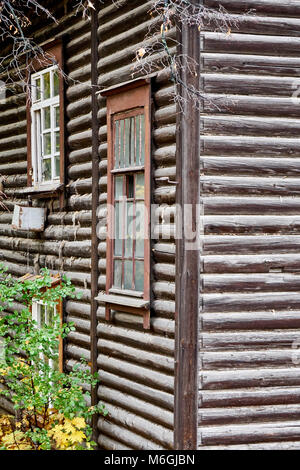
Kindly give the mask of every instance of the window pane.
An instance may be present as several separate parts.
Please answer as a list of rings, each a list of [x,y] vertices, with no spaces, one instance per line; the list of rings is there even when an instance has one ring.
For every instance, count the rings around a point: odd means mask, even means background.
[[[125,119],[125,167],[128,168],[130,163],[130,128],[131,130],[130,121],[132,120],[128,119]]]
[[[136,206],[136,239],[135,252],[135,256],[138,258],[144,258],[144,227],[145,223],[144,218],[144,203],[137,203]]]
[[[120,125],[120,121],[116,121],[115,124],[115,168],[119,168],[120,150],[120,131],[119,133]]]
[[[51,134],[49,133],[47,133],[43,135],[44,145],[43,150],[43,154],[44,156],[49,155],[51,155]]]
[[[144,199],[144,191],[145,193],[144,186],[144,174],[142,173],[140,173],[136,175],[136,191],[135,195],[136,199]]]
[[[124,120],[123,120],[121,121],[120,122],[120,149],[119,166],[120,168],[124,168],[125,166],[124,147]]]
[[[123,205],[119,203],[115,203],[115,237],[114,248],[115,246],[114,252],[116,256],[122,256],[122,222],[121,224],[122,218],[120,212],[121,208]]]
[[[127,198],[129,199],[133,199],[134,197],[134,176],[132,175],[128,175],[127,178]]]
[[[145,159],[145,118],[143,114],[141,117],[141,144],[140,157],[140,161],[141,165],[144,165]]]
[[[49,99],[50,97],[50,74],[49,72],[45,74],[44,75],[44,99]]]
[[[126,230],[125,251],[125,257],[132,257],[133,255],[133,225],[134,221],[133,212],[133,203],[127,203],[127,211]]]
[[[61,133],[57,132],[55,134],[55,152],[60,152],[60,134]]]
[[[120,199],[123,195],[123,176],[117,176],[119,177],[115,177],[115,198],[116,200]]]
[[[54,77],[53,75],[54,83],[54,96],[60,95],[59,94],[59,79],[58,72],[54,72]]]
[[[46,107],[45,109],[44,107],[44,121],[43,126],[44,124],[44,129],[49,129],[51,126],[51,120],[50,107]]]
[[[122,288],[122,261],[118,260],[115,260],[114,263],[114,286],[120,288]]]
[[[142,261],[136,261],[135,268],[135,290],[143,292],[144,290],[144,262]]]
[[[55,127],[60,127],[60,109],[58,105],[56,108],[55,106]]]
[[[136,116],[136,131],[135,129],[136,135],[136,164],[137,166],[140,165],[140,116]]]
[[[35,100],[38,101],[41,99],[41,79],[39,78],[35,81],[34,85],[34,89],[33,94],[35,96]]]
[[[46,181],[51,181],[52,177],[51,164],[51,159],[45,159],[47,160],[43,160],[43,180]]]
[[[135,166],[135,119],[134,117],[130,119],[131,136],[130,151],[130,166]]]
[[[55,167],[56,177],[60,177],[60,156],[56,156],[55,159]]]
[[[133,262],[131,261],[125,261],[124,264],[124,289],[127,289],[132,290],[133,288],[133,284],[132,286],[133,280]]]
[[[46,319],[46,306],[42,304],[39,304],[40,312],[40,318],[39,325],[43,327],[45,325]]]

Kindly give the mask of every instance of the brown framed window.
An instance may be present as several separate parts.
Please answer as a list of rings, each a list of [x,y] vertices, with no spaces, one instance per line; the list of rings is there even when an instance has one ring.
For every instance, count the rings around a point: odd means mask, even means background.
[[[34,191],[47,193],[57,189],[63,185],[65,176],[64,145],[64,80],[61,72],[63,65],[62,43],[59,41],[46,45],[44,48],[49,59],[36,60],[30,73],[29,81],[30,85],[29,89],[30,95],[27,100],[27,160],[28,176],[27,180],[29,188],[32,187]]]
[[[108,93],[107,104],[108,148],[108,222],[106,288],[107,319],[110,319],[110,309],[115,305],[122,305],[122,310],[137,314],[144,314],[144,326],[149,328],[150,280],[150,235],[151,159],[150,85],[141,80],[137,82],[133,89],[125,86]]]

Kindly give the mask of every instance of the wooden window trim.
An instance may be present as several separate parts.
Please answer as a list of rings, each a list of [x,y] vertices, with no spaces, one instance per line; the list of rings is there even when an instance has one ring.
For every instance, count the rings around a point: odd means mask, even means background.
[[[24,192],[32,197],[43,198],[58,196],[60,197],[61,208],[64,204],[64,196],[63,192],[65,184],[65,119],[64,106],[65,102],[64,81],[63,75],[59,74],[59,84],[60,130],[60,181],[57,183],[34,187],[32,182],[33,172],[32,158],[31,111],[32,100],[30,96],[27,96],[26,108],[27,128],[27,188]],[[64,63],[63,56],[63,45],[62,40],[56,40],[43,46],[44,51],[55,58],[57,64],[60,70],[63,70]],[[33,71],[28,73],[27,80],[29,84],[31,79],[31,74],[38,72],[47,67],[47,65],[43,66],[39,61],[33,61]]]
[[[107,256],[106,281],[106,295],[99,296],[98,300],[106,303],[106,320],[110,322],[112,309],[143,316],[145,329],[150,329],[150,271],[151,255],[150,222],[151,200],[151,85],[142,81],[136,83],[134,88],[126,86],[114,89],[113,93],[107,93],[107,97],[108,159],[107,203],[111,206],[114,204],[114,190],[113,179],[115,172],[121,174],[126,172],[126,168],[115,171],[113,168],[114,152],[114,119],[116,115],[121,119],[123,117],[129,117],[135,114],[138,108],[142,108],[145,119],[145,161],[143,167],[132,169],[127,169],[127,171],[143,171],[145,184],[145,197],[144,201],[146,210],[148,214],[147,226],[145,228],[144,253],[144,290],[142,295],[143,305],[142,307],[140,299],[136,299],[140,295],[132,291],[113,289],[113,237],[108,235],[113,234],[113,227],[114,223],[110,213],[108,217]]]

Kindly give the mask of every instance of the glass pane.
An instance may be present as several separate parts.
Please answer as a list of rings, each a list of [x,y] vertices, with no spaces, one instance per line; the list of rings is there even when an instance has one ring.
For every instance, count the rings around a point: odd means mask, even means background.
[[[145,118],[143,114],[141,117],[141,142],[140,159],[141,165],[144,165],[145,159]]]
[[[40,311],[40,326],[44,326],[46,321],[46,306],[41,304],[39,305]]]
[[[44,124],[43,122],[44,129],[49,129],[51,126],[51,120],[50,107],[46,107],[48,108],[44,108]]]
[[[44,73],[43,79],[44,77],[44,99],[49,99],[50,97],[50,74],[49,72],[45,74]]]
[[[144,227],[145,223],[144,218],[144,203],[137,203],[136,206],[136,239],[135,252],[135,256],[138,258],[144,258]]]
[[[134,176],[132,175],[128,175],[127,178],[127,198],[129,199],[133,199],[134,197]]]
[[[125,253],[125,257],[132,257],[133,255],[133,227],[134,223],[133,210],[133,203],[128,203],[127,206],[127,213],[126,228]]]
[[[125,167],[129,168],[130,156],[130,124],[131,120],[129,119],[125,119]]]
[[[60,152],[60,134],[61,133],[57,132],[55,134],[55,151],[56,153]]]
[[[49,133],[47,133],[43,135],[44,144],[43,151],[43,155],[51,155],[51,134]]]
[[[121,121],[120,122],[120,161],[119,166],[120,168],[124,168],[125,166],[124,149],[124,120],[123,120]]]
[[[35,88],[34,92],[33,93],[35,96],[36,101],[39,101],[41,98],[41,80],[39,77],[35,82],[34,86]]]
[[[122,288],[122,261],[118,260],[115,260],[114,263],[114,286],[120,288]]]
[[[46,181],[51,181],[52,177],[51,166],[51,159],[45,159],[47,160],[43,160],[43,180]]]
[[[144,262],[142,261],[136,261],[135,266],[135,290],[143,292],[144,290]]]
[[[140,116],[136,116],[136,153],[136,164],[137,166],[140,165]]]
[[[55,159],[55,167],[56,177],[60,177],[60,156],[56,156]]]
[[[125,261],[124,264],[124,289],[127,289],[132,290],[133,288],[133,262],[131,261]]]
[[[115,246],[114,252],[116,256],[122,256],[122,224],[121,222],[122,220],[120,212],[122,205],[123,204],[117,203],[115,205],[115,239],[114,248]]]
[[[123,176],[117,176],[119,177],[115,177],[115,198],[116,200],[120,199],[123,195]]]
[[[53,78],[54,80],[54,96],[60,95],[59,94],[59,79],[58,72],[54,72]]]
[[[120,132],[119,134],[120,121],[116,121],[115,124],[115,168],[119,168],[120,149]]]
[[[136,199],[144,199],[144,173],[140,173],[136,175],[136,190],[135,195]]]
[[[130,154],[130,166],[135,166],[135,119],[134,117],[130,119],[131,133]]]
[[[58,105],[56,108],[55,106],[55,127],[60,127],[60,109]]]

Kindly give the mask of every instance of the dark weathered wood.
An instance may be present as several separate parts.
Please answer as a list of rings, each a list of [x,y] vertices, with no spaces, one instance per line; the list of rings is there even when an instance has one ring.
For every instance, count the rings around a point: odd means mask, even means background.
[[[92,10],[91,29],[91,68],[92,98],[91,108],[92,126],[92,232],[91,261],[91,316],[90,320],[91,324],[90,338],[91,360],[91,371],[94,375],[98,372],[97,355],[98,357],[97,344],[98,339],[97,336],[97,301],[99,269],[98,264],[98,245],[99,243],[97,231],[97,227],[98,221],[97,212],[99,201],[99,156],[98,152],[99,144],[98,102],[96,94],[97,89],[98,75],[97,65],[98,61],[98,11],[100,6],[97,0],[94,4],[95,9]],[[98,416],[94,414],[92,418],[93,440],[98,443]],[[91,405],[96,406],[98,402],[97,384],[91,391]]]
[[[198,367],[198,323],[200,302],[199,295],[200,253],[198,247],[191,250],[188,246],[189,241],[186,230],[191,228],[185,227],[176,242],[176,327],[175,360],[175,448],[181,450],[191,450],[197,448],[197,423],[198,406],[197,399],[198,379],[197,375]],[[187,96],[186,88],[182,84],[178,91],[184,98],[183,111],[178,117],[177,152],[176,162],[177,166],[176,180],[178,184],[177,189],[176,202],[182,208],[183,219],[191,204],[193,205],[194,227],[198,235],[199,231],[198,206],[200,188],[199,183],[200,149],[200,117],[199,113]],[[193,58],[197,61],[200,55],[200,40],[199,33],[195,27],[191,28],[185,25],[181,25],[179,35],[179,54]],[[188,86],[194,86],[198,91],[199,87],[199,69],[197,74],[189,73],[188,68],[183,67],[181,74],[182,81]],[[178,216],[177,223],[179,228],[181,222]]]

